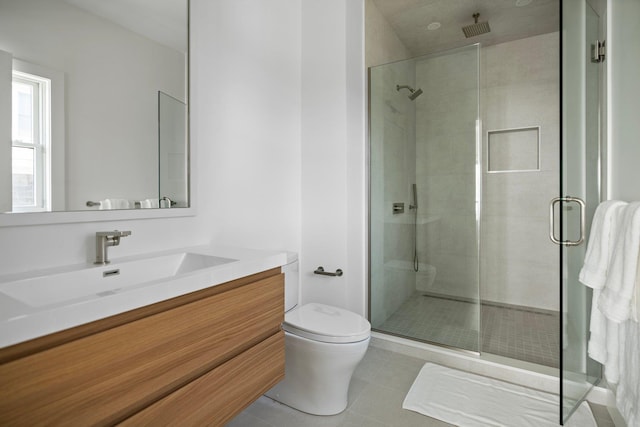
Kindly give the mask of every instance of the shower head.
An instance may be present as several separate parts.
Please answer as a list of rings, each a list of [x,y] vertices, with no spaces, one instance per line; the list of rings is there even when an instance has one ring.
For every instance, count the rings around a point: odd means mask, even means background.
[[[402,89],[407,89],[411,92],[408,96],[409,99],[413,101],[424,92],[419,88],[416,90],[414,89],[408,85],[396,85],[396,90],[399,91]]]
[[[478,12],[472,15],[476,23],[463,27],[462,30],[466,38],[468,38],[476,36],[487,33],[491,31],[488,22],[484,22],[478,23],[478,19],[480,15]]]

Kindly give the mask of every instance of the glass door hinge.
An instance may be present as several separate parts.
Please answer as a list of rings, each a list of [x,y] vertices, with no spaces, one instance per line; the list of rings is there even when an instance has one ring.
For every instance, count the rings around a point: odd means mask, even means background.
[[[592,44],[591,49],[591,62],[597,63],[601,63],[605,60],[606,46],[605,41],[595,40],[594,44]]]

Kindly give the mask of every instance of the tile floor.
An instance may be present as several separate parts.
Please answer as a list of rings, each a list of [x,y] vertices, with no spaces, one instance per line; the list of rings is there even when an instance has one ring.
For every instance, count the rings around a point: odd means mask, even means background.
[[[263,396],[226,425],[228,427],[401,427],[433,427],[450,426],[450,424],[409,411],[402,409],[402,403],[410,387],[425,361],[393,352],[370,346],[367,353],[354,374],[349,392],[349,405],[343,413],[333,416],[313,416],[297,411]],[[592,405],[593,411],[599,427],[614,427],[605,407]]]
[[[558,359],[559,349],[559,318],[557,313],[493,305],[483,303],[481,321],[478,316],[478,308],[477,304],[451,299],[423,295],[419,291],[404,302],[397,311],[377,329],[387,332],[426,341],[434,342],[478,352],[478,323],[482,321],[482,353],[489,353],[556,368],[560,365]]]

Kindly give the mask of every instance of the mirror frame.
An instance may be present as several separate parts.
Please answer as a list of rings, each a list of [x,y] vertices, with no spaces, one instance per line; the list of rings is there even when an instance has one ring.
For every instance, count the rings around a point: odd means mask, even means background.
[[[73,223],[96,222],[166,218],[195,216],[197,213],[195,199],[196,190],[195,169],[195,148],[191,136],[191,31],[190,0],[185,0],[187,8],[187,96],[187,145],[188,149],[187,168],[187,193],[190,207],[179,208],[137,209],[111,210],[91,210],[67,211],[0,213],[0,227],[7,227],[41,225]]]

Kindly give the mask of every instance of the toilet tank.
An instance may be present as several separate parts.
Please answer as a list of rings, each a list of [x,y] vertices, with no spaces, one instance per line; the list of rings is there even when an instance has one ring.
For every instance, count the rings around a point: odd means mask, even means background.
[[[282,266],[282,271],[285,276],[284,280],[285,284],[285,312],[286,312],[292,309],[298,304],[299,292],[299,266],[297,253],[291,252],[287,252],[287,264]]]

